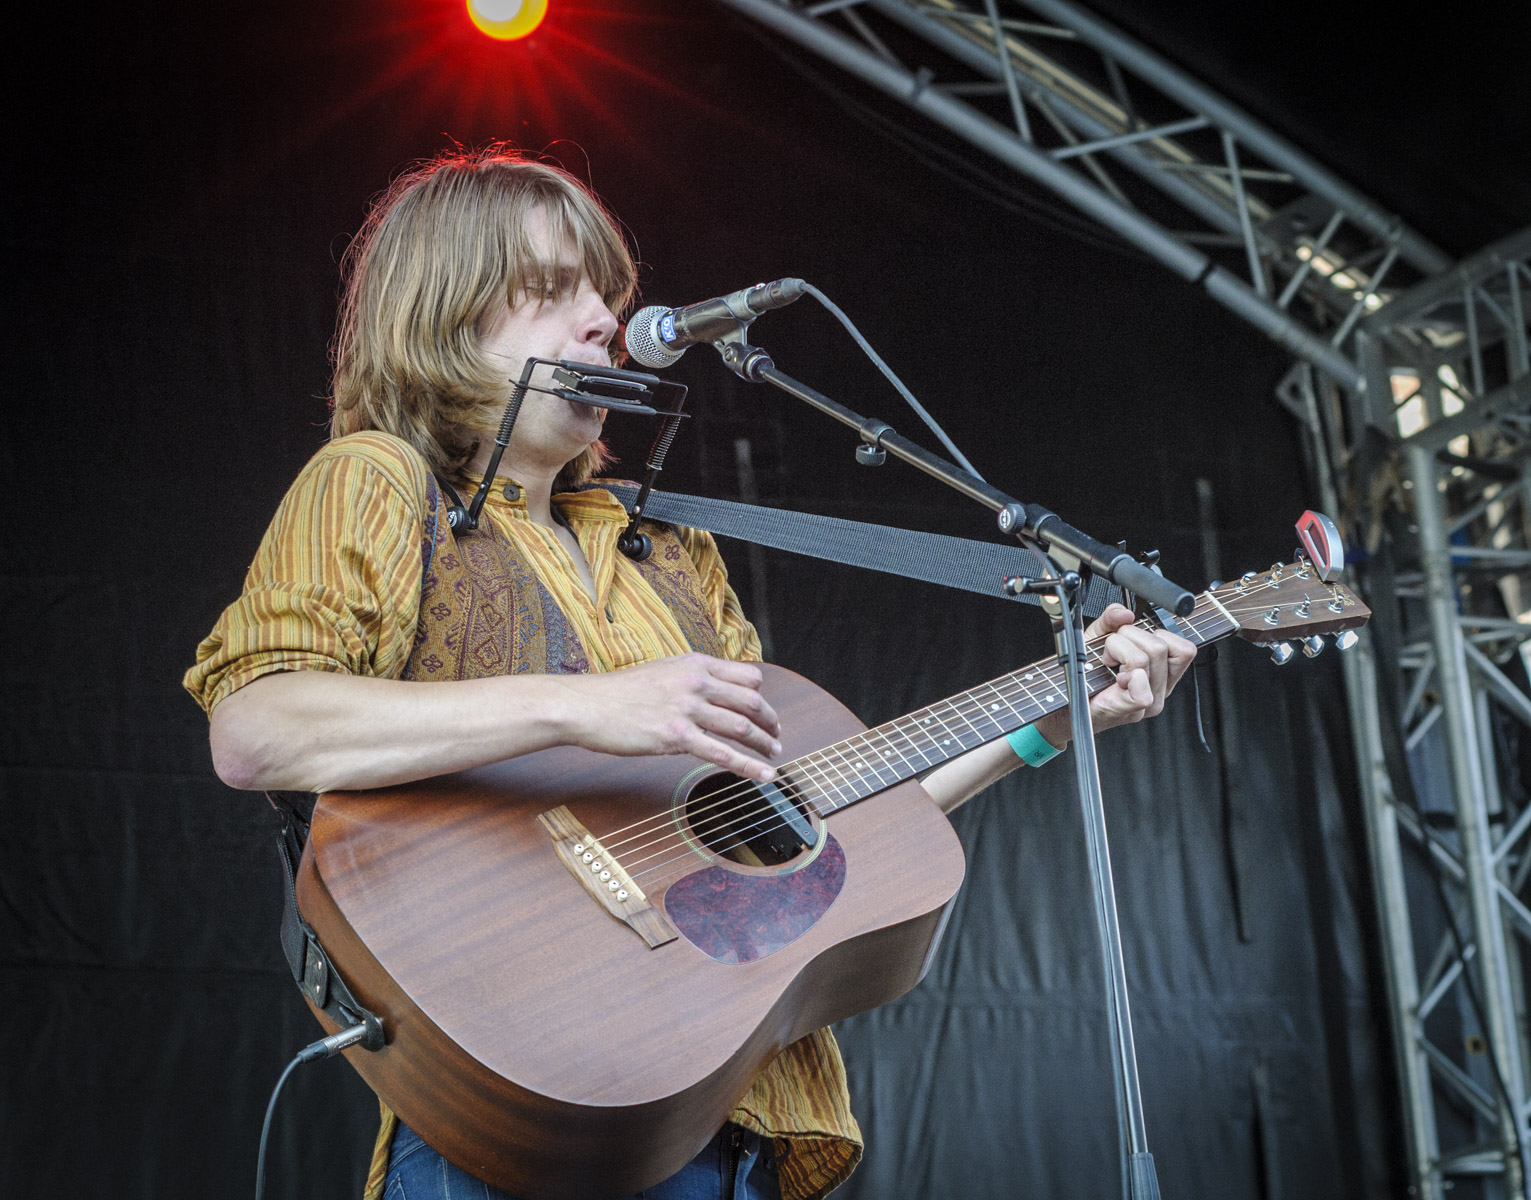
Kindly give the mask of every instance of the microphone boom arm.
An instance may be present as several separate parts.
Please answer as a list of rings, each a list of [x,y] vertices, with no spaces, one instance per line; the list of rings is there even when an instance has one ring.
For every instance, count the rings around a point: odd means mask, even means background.
[[[747,344],[741,329],[715,343],[727,367],[743,379],[773,385],[858,432],[865,446],[885,451],[994,511],[1001,531],[1069,565],[1077,564],[1179,616],[1188,616],[1196,603],[1193,594],[1137,561],[1120,548],[1101,543],[1062,521],[1055,513],[1038,505],[1026,505],[901,435],[882,420],[864,417],[777,369],[767,351]]]

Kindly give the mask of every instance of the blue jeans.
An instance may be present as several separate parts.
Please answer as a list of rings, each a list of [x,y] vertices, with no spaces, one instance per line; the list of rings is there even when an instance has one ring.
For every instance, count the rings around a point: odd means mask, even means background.
[[[733,1124],[727,1124],[694,1159],[669,1178],[639,1194],[631,1200],[781,1200],[771,1143]],[[446,1161],[401,1121],[394,1136],[383,1200],[517,1200],[504,1192],[492,1187]]]

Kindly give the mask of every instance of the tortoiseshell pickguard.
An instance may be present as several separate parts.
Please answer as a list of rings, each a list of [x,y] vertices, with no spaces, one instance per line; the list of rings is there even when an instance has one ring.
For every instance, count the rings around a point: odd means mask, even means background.
[[[672,925],[696,948],[719,963],[736,964],[754,962],[790,944],[814,926],[834,902],[844,884],[846,865],[843,850],[831,835],[815,861],[793,873],[775,876],[746,875],[716,865],[677,881],[666,892],[662,903]]]

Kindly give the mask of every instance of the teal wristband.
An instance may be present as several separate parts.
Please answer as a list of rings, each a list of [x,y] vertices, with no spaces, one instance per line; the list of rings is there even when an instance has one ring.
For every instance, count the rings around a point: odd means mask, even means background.
[[[1052,745],[1037,730],[1034,724],[1029,724],[1007,735],[1007,741],[1018,757],[1032,767],[1039,767],[1062,752]]]

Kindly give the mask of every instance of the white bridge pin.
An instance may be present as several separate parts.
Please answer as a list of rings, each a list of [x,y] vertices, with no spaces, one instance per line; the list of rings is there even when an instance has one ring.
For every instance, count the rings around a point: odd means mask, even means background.
[[[587,864],[592,862],[594,855],[590,852],[587,851],[583,853],[582,861]]]

